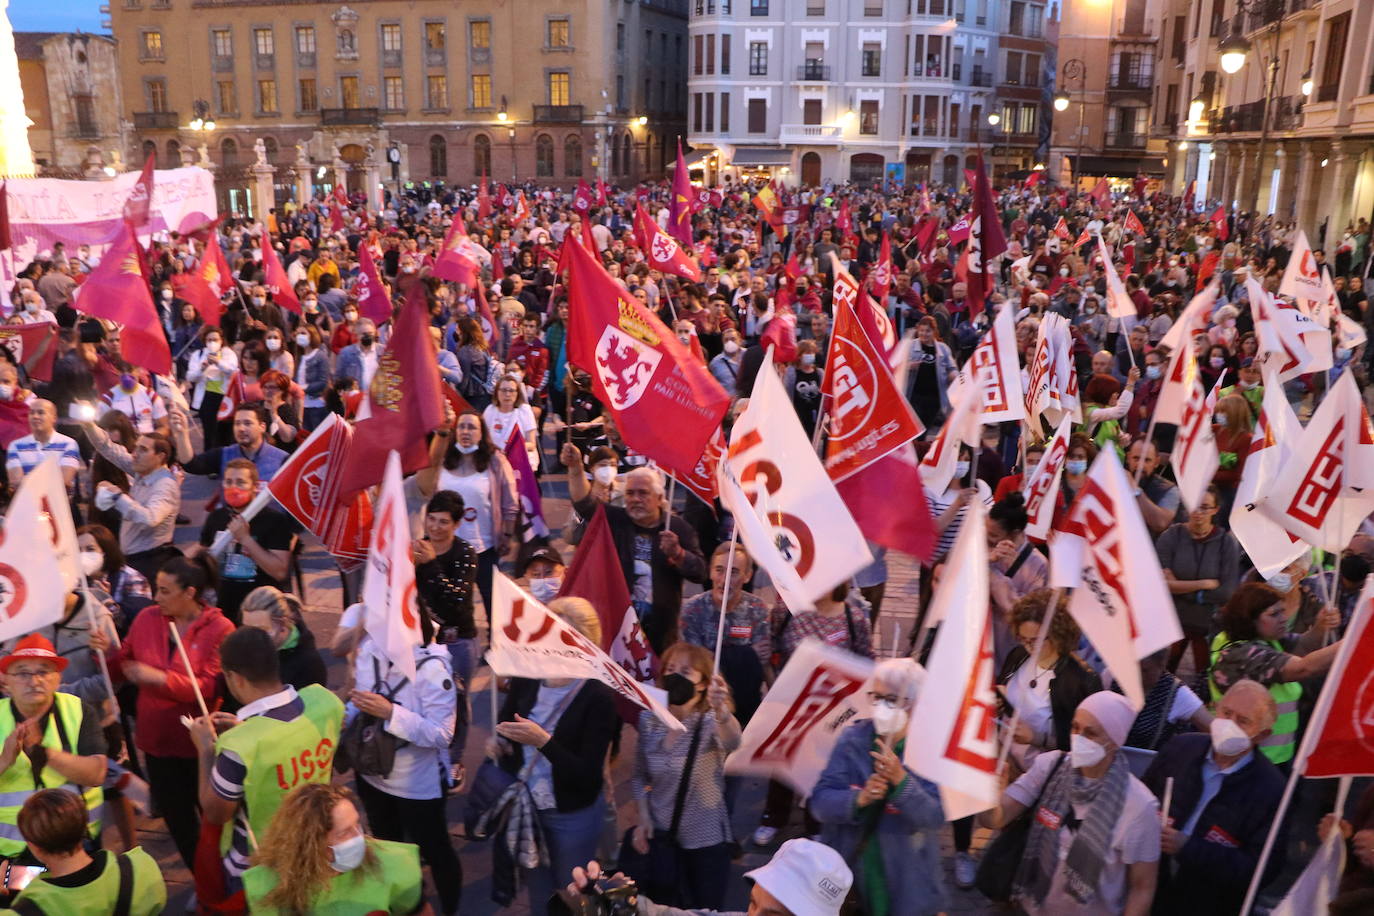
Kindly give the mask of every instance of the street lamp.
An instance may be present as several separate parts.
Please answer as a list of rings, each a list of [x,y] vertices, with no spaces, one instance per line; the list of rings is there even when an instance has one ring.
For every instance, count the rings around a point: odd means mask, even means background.
[[[213,131],[216,126],[210,111],[210,104],[202,99],[196,99],[193,103],[194,116],[188,126],[193,131]]]
[[[1267,30],[1270,41],[1267,58],[1267,74],[1256,160],[1259,164],[1251,210],[1258,211],[1262,182],[1259,177],[1263,169],[1263,162],[1269,127],[1269,113],[1275,92],[1279,68],[1278,48],[1280,23],[1285,6],[1282,0],[1237,0],[1237,14],[1262,15],[1267,23]],[[1228,74],[1234,75],[1244,67],[1252,47],[1250,43],[1238,30],[1222,41],[1218,48],[1222,70]],[[1304,87],[1310,82],[1305,74]]]
[[[1314,87],[1312,76],[1310,68],[1303,74],[1300,86],[1301,94],[1305,97],[1310,97]]]
[[[497,115],[499,121],[504,122],[508,120],[507,100],[504,94],[501,98],[501,105]]]
[[[1086,91],[1085,79],[1086,69],[1083,59],[1073,58],[1064,62],[1063,75],[1064,82],[1075,81],[1080,92],[1077,132],[1077,146],[1071,176],[1075,194],[1078,192],[1083,142],[1083,126],[1086,103],[1085,95]],[[1067,88],[1061,88],[1054,98],[1054,106],[1057,111],[1066,111],[1070,103],[1070,96]]]
[[[989,125],[994,127],[998,126],[1001,120],[1000,114],[996,112],[992,112],[987,117],[987,121]]]
[[[648,117],[641,115],[636,120],[637,125],[641,127],[645,127],[648,123]]]
[[[1244,67],[1248,54],[1251,49],[1250,42],[1241,35],[1234,34],[1223,40],[1219,47],[1220,61],[1223,70],[1228,74],[1235,74]]]
[[[1053,103],[1056,111],[1061,112],[1065,111],[1069,107],[1070,99],[1068,95],[1061,91],[1055,95]]]

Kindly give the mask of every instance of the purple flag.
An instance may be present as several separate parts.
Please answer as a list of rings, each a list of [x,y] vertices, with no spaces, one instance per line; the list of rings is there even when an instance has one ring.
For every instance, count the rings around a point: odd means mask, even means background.
[[[525,445],[525,440],[518,426],[512,432],[506,443],[505,453],[513,468],[515,475],[524,517],[522,535],[522,541],[528,541],[536,537],[547,537],[550,533],[542,512],[542,498],[538,482],[531,467]]]

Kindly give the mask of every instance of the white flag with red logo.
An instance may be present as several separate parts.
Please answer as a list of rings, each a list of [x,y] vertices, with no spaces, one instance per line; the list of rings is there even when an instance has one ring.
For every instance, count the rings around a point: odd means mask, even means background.
[[[77,536],[63,475],[57,458],[51,455],[26,475],[9,508],[8,515],[18,518],[35,516],[44,523],[38,534],[49,547],[57,561],[61,576],[64,593],[76,587],[82,576],[79,560]]]
[[[1099,233],[1097,240],[1097,247],[1106,274],[1108,312],[1113,318],[1138,318],[1138,309],[1126,290],[1105,243]]]
[[[1062,215],[1054,227],[1053,232],[1058,238],[1066,242],[1071,241],[1073,238],[1065,218]]]
[[[1301,311],[1270,295],[1251,277],[1247,277],[1245,284],[1254,319],[1260,354],[1274,360],[1280,382],[1311,372],[1323,371],[1332,367],[1331,333]]]
[[[1263,399],[1230,515],[1230,528],[1261,576],[1267,577],[1281,570],[1311,547],[1257,509],[1259,494],[1268,492],[1275,478],[1288,463],[1303,430],[1281,386],[1272,371],[1266,374]]]
[[[670,730],[682,731],[686,728],[667,710],[661,690],[640,683],[603,650],[517,585],[498,570],[494,576],[491,627],[491,644],[486,657],[494,674],[504,677],[540,678],[567,678],[599,680],[633,703],[654,713]]]
[[[1322,274],[1304,231],[1299,228],[1294,239],[1292,251],[1279,285],[1278,293],[1300,300],[1320,301],[1323,297]]]
[[[66,531],[71,525],[70,510],[57,458],[49,457],[25,477],[12,499],[0,531],[0,641],[8,640],[60,622],[66,614],[67,580],[76,561],[74,529]],[[70,554],[66,562],[59,560],[59,552]]]
[[[1353,611],[1340,649],[1325,680],[1294,763],[1295,771],[1309,777],[1361,776],[1374,775],[1374,737],[1369,725],[1374,718],[1374,691],[1370,690],[1369,673],[1374,670],[1374,627],[1370,624],[1374,611],[1374,579],[1367,579]]]
[[[836,277],[834,307],[835,324],[831,336],[828,356],[822,383],[822,395],[830,400],[825,419],[828,433],[825,466],[832,480],[842,480],[903,446],[925,430],[907,400],[897,388],[887,363],[886,352],[863,327],[856,309],[856,295],[840,296],[841,280]],[[850,291],[857,294],[857,284]]]
[[[1028,522],[1025,532],[1028,536],[1043,540],[1048,537],[1059,497],[1063,470],[1073,426],[1072,418],[1065,416],[1047,446],[1033,474],[1023,481],[1023,491]]]
[[[1169,348],[1169,353],[1177,353],[1182,346],[1191,349],[1195,335],[1207,333],[1210,318],[1220,290],[1219,278],[1209,283],[1203,290],[1192,297],[1177,320],[1169,329],[1160,342],[1160,346]]]
[[[1015,341],[1014,315],[1015,307],[1008,302],[1001,305],[989,331],[985,333],[969,359],[950,388],[951,401],[955,396],[955,392],[967,384],[967,376],[971,373],[979,376],[982,382],[982,404],[981,423],[989,424],[1025,418],[1025,400]]]
[[[733,514],[742,540],[755,561],[767,572],[783,600],[795,612],[813,608],[815,598],[827,593],[873,561],[859,528],[821,464],[772,365],[771,355],[765,355],[746,409],[736,420],[726,455],[718,464],[718,486],[722,504]]]
[[[938,494],[947,489],[953,481],[961,446],[978,447],[981,442],[983,397],[981,376],[975,376],[969,383],[956,390],[952,388],[950,392],[951,409],[940,431],[920,462],[920,473],[925,486]]]
[[[874,346],[880,348],[885,358],[890,357],[898,342],[896,332],[885,309],[872,297],[861,291],[859,283],[841,264],[837,256],[832,252],[830,256],[834,271],[833,301],[837,310],[842,302],[849,305]]]
[[[1103,449],[1098,455],[1059,532],[1051,542],[1051,585],[1075,588],[1069,606],[1070,612],[1135,707],[1140,708],[1144,703],[1138,660],[1181,639],[1183,634],[1154,547],[1134,495],[1135,488],[1122,467],[1114,448]]]
[[[997,700],[993,688],[995,674],[989,602],[989,565],[983,503],[972,499],[929,610],[928,625],[940,624],[921,691],[909,722],[904,760],[917,774],[940,785],[946,820],[953,820],[993,807],[999,799],[997,723]]]
[[[364,611],[364,630],[374,641],[381,652],[400,672],[413,681],[415,676],[414,648],[423,644],[416,601],[415,568],[411,550],[411,532],[403,487],[400,455],[394,449],[389,453],[377,505],[373,535],[369,547],[361,594]]]
[[[1315,547],[1336,552],[1343,550],[1363,520],[1374,511],[1374,430],[1351,372],[1347,370],[1331,387],[1294,446],[1292,454],[1270,486],[1257,500],[1259,510],[1281,527]]]
[[[1077,375],[1072,358],[1072,340],[1067,320],[1056,313],[1041,315],[1036,347],[1027,366],[1028,380],[1025,393],[1025,411],[1029,428],[1037,438],[1041,435],[1038,420],[1042,413],[1051,425],[1057,426],[1067,411],[1077,422],[1081,422],[1081,405],[1077,390]]]
[[[1212,397],[1208,397],[1196,368],[1191,348],[1185,348],[1186,358],[1193,363],[1192,383],[1188,390],[1170,460],[1183,504],[1191,511],[1200,504],[1219,466],[1219,454],[1212,426],[1212,416],[1217,388],[1213,388]]]
[[[768,776],[786,784],[802,796],[809,796],[842,732],[856,719],[871,717],[872,706],[867,692],[874,665],[872,661],[809,637],[797,647],[744,730],[739,748],[726,759],[725,771],[732,775]]]

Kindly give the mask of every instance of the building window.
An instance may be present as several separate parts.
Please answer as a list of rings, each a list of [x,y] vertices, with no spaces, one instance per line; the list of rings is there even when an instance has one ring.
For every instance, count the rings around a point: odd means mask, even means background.
[[[702,35],[693,36],[693,75],[701,75],[704,71],[704,52],[703,43],[704,39]]]
[[[88,94],[73,95],[78,137],[93,138],[100,136],[95,116],[93,98]]]
[[[298,84],[298,103],[300,112],[313,112],[318,110],[316,83],[315,79],[299,79]]]
[[[253,29],[255,53],[260,56],[270,56],[274,54],[274,44],[273,33],[270,28]]]
[[[477,134],[473,140],[473,153],[474,157],[473,164],[474,174],[481,176],[489,176],[491,169],[491,140],[486,134]]]
[[[1004,83],[1008,85],[1022,85],[1022,69],[1023,53],[1015,51],[1008,51],[1006,55],[1006,61]]]
[[[616,27],[616,51],[623,51],[625,47],[625,27],[623,22],[617,22]]]
[[[720,105],[720,129],[722,133],[729,133],[729,127],[730,95],[727,91],[721,94]]]
[[[176,139],[168,140],[166,147],[167,151],[167,160],[173,167],[181,165],[181,145]]]
[[[216,92],[217,110],[222,114],[232,114],[237,112],[235,85],[232,80],[216,82]]]
[[[702,93],[691,93],[693,114],[692,125],[692,131],[699,134],[702,130]]]
[[[354,76],[342,76],[340,80],[340,98],[342,105],[346,110],[360,107],[360,99],[358,77]]]
[[[145,81],[147,100],[150,112],[166,112],[168,103],[166,80],[159,78]]]
[[[228,168],[237,166],[238,162],[238,145],[232,138],[226,138],[221,145],[221,167]]]
[[[768,55],[769,47],[767,42],[755,41],[749,43],[749,76],[766,76],[768,72]]]
[[[859,134],[864,135],[877,135],[879,131],[879,104],[877,100],[864,100],[860,102],[859,121]]]
[[[754,98],[747,101],[747,131],[751,134],[762,134],[767,132],[767,99]]]
[[[476,74],[471,77],[471,107],[477,109],[488,109],[492,107],[491,76],[487,74]]]
[[[160,31],[147,31],[143,33],[143,58],[148,59],[161,59],[163,55],[162,37]]]
[[[818,125],[822,123],[823,103],[821,99],[808,98],[803,100],[803,124],[808,125]]]
[[[1318,102],[1331,102],[1338,98],[1351,21],[1351,13],[1347,11],[1328,20],[1326,24],[1327,33],[1321,83],[1316,94]]]
[[[570,74],[566,72],[552,72],[547,75],[547,83],[549,104],[555,106],[565,106],[570,104]]]
[[[583,173],[583,158],[581,137],[574,135],[570,135],[565,139],[564,154],[564,169],[565,177],[580,177]]]
[[[881,46],[877,43],[864,43],[862,50],[862,66],[861,75],[865,77],[881,77]]]
[[[571,46],[570,35],[570,20],[566,18],[547,19],[547,47],[552,48],[567,48]]]
[[[705,71],[707,75],[714,75],[715,71],[716,35],[709,33],[706,37],[706,48]]]
[[[806,15],[813,17],[821,17],[825,15],[825,0],[807,0]]]
[[[552,178],[554,174],[554,146],[552,138],[546,134],[540,134],[536,139],[535,147],[536,167],[536,176],[542,178]]]
[[[441,22],[426,22],[424,26],[425,44],[427,50],[443,50],[446,46],[446,37],[445,24]]]
[[[428,75],[426,89],[426,108],[431,109],[448,109],[447,85],[446,75]]]
[[[447,148],[443,136],[435,134],[429,139],[430,177],[443,179],[448,176],[447,159]]]
[[[217,57],[231,57],[233,53],[232,40],[232,34],[230,30],[226,29],[216,29],[211,32],[213,53]]]
[[[883,14],[883,5],[882,0],[864,0],[863,16],[868,17],[881,17]]]
[[[751,16],[767,16],[769,13],[769,0],[750,0],[750,12]]]
[[[383,51],[399,53],[402,49],[402,31],[400,24],[389,23],[381,25],[381,42]]]
[[[295,29],[296,51],[302,54],[312,54],[316,53],[316,34],[314,26],[297,26]]]
[[[477,20],[469,23],[470,47],[474,50],[489,50],[491,41],[490,22],[485,20]]]
[[[258,102],[258,112],[265,114],[273,114],[278,112],[276,81],[269,79],[267,80],[259,80],[257,84],[258,88],[257,98]]]
[[[731,55],[731,35],[727,33],[721,36],[720,41],[721,54],[720,65],[720,74],[729,76],[731,69],[730,59]]]
[[[386,76],[384,80],[384,99],[386,108],[393,111],[404,109],[404,95],[402,78],[397,76]]]
[[[715,130],[715,93],[707,93],[705,96],[705,131],[712,134]]]

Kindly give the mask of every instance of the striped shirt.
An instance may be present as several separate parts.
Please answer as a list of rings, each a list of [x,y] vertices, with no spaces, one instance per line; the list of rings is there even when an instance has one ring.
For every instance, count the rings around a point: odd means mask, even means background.
[[[966,514],[966,509],[961,509],[944,531],[940,533],[932,561],[932,565],[943,560],[953,546]],[[925,493],[929,511],[933,519],[938,519],[955,501],[962,488],[956,480],[950,488],[939,494],[934,493],[930,488],[926,488]],[[975,480],[975,486],[986,508],[990,508],[993,504],[991,492],[987,484],[981,480]]]
[[[20,469],[26,475],[34,470],[42,461],[51,456],[58,456],[60,467],[81,469],[82,463],[79,448],[75,440],[70,437],[54,432],[47,443],[39,443],[32,434],[15,440],[8,446],[6,466],[7,470]]]

